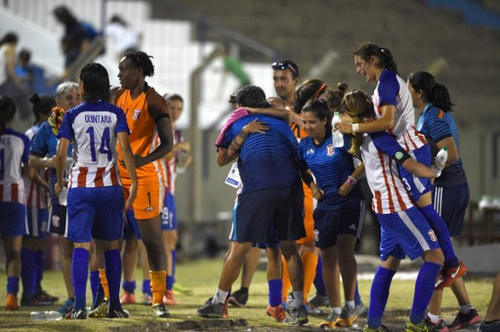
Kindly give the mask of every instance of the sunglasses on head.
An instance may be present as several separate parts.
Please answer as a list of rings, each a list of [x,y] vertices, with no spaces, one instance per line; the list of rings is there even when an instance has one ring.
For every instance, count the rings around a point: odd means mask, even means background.
[[[274,62],[272,65],[272,69],[275,70],[284,70],[288,69],[292,71],[295,75],[298,75],[297,71],[290,63],[284,62]]]

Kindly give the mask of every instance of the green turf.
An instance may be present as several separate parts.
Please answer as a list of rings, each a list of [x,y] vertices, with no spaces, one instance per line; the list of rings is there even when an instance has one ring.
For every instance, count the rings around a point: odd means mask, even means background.
[[[151,310],[149,306],[137,304],[124,306],[131,314],[131,319],[90,319],[82,321],[30,322],[30,312],[34,311],[55,309],[57,307],[26,307],[17,312],[4,312],[4,307],[0,307],[0,328],[4,331],[10,330],[25,331],[37,330],[41,331],[100,330],[121,326],[138,327],[157,322],[151,315]],[[201,320],[196,314],[196,309],[204,303],[206,299],[214,293],[222,263],[222,258],[215,260],[200,260],[179,264],[177,270],[177,281],[193,290],[193,294],[188,296],[177,294],[176,298],[179,304],[170,308],[172,318],[163,321],[170,322],[177,322],[187,320]],[[249,302],[245,308],[229,308],[230,318],[246,318],[249,326],[264,326],[278,328],[285,326],[275,322],[265,314],[267,303],[267,293],[268,289],[264,271],[257,271],[251,286]],[[386,315],[383,321],[403,321],[407,318],[413,294],[414,281],[405,281],[393,280]],[[484,315],[492,290],[492,279],[473,279],[467,278],[467,287],[472,303]],[[66,292],[60,271],[45,271],[43,286],[49,293],[60,297],[61,302],[66,298]],[[448,288],[443,298],[444,318],[449,321],[453,319],[456,312],[457,302]],[[359,286],[363,301],[368,305],[369,289],[372,281],[361,280]],[[5,297],[5,275],[3,271],[0,275],[0,298],[2,302]],[[142,275],[139,269],[136,274],[138,289],[137,293],[139,302],[141,295]],[[310,321],[312,325],[319,323],[321,319],[312,317]],[[87,303],[90,304],[90,288],[87,292]],[[364,326],[364,320],[360,320],[359,327]],[[233,289],[239,288],[238,280]]]

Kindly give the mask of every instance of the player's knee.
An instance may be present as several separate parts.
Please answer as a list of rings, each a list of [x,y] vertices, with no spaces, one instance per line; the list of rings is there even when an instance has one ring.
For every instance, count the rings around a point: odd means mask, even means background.
[[[430,250],[424,253],[424,261],[429,262],[435,263],[441,265],[443,265],[444,261],[444,255],[441,249],[439,248],[431,250]]]
[[[282,253],[286,260],[290,259],[293,256],[298,256],[298,253],[296,243],[291,241],[283,241],[280,246],[281,248]]]
[[[15,248],[8,248],[7,250],[6,248],[5,254],[7,263],[15,262],[20,261],[21,257],[20,258],[21,251]]]

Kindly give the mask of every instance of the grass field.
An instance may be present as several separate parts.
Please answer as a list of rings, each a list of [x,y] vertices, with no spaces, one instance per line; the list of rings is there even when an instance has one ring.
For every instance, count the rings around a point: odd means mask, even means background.
[[[264,313],[267,305],[267,284],[264,271],[257,271],[251,286],[249,302],[245,308],[229,308],[229,315],[231,319],[246,319],[247,327],[231,328],[231,321],[218,321],[218,327],[211,325],[196,315],[196,310],[209,296],[213,295],[220,272],[222,258],[215,260],[201,260],[180,264],[177,269],[177,279],[182,285],[192,289],[194,294],[187,296],[179,294],[176,297],[179,304],[170,308],[171,318],[163,320],[161,324],[151,316],[151,310],[149,306],[139,305],[129,305],[124,307],[132,314],[130,319],[90,319],[82,321],[31,322],[30,317],[30,311],[51,310],[57,307],[25,307],[17,312],[7,312],[0,308],[0,330],[5,331],[84,331],[107,330],[134,331],[143,330],[153,331],[160,330],[194,329],[198,330],[208,328],[219,330],[235,329],[248,331],[281,329],[288,330],[293,328],[275,322]],[[414,281],[393,280],[392,286],[384,323],[390,322],[392,326],[399,330],[407,319],[413,293]],[[484,316],[491,295],[492,287],[492,278],[468,279],[466,284],[473,304]],[[64,300],[66,296],[62,275],[60,271],[46,271],[43,282],[44,289]],[[446,290],[443,302],[444,316],[447,321],[451,321],[456,313],[457,304],[450,290]],[[371,281],[361,280],[359,284],[362,299],[368,306]],[[0,274],[0,299],[4,302],[5,294],[5,273]],[[320,318],[310,317],[310,327],[319,325]],[[355,330],[361,330],[365,321],[360,319]],[[139,286],[141,283],[141,274],[139,269],[136,274]],[[90,288],[87,292],[87,304],[90,304]],[[239,281],[237,281],[234,288],[239,288]],[[300,330],[314,330],[312,327]],[[139,288],[138,298],[140,302],[140,287]],[[184,324],[178,323],[184,321],[189,322]]]

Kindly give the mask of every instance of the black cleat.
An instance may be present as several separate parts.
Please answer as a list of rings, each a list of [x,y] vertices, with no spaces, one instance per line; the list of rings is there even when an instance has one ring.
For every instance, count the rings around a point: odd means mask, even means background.
[[[170,315],[167,308],[163,303],[159,303],[152,306],[153,313],[154,315],[155,316],[159,318],[168,318]]]

